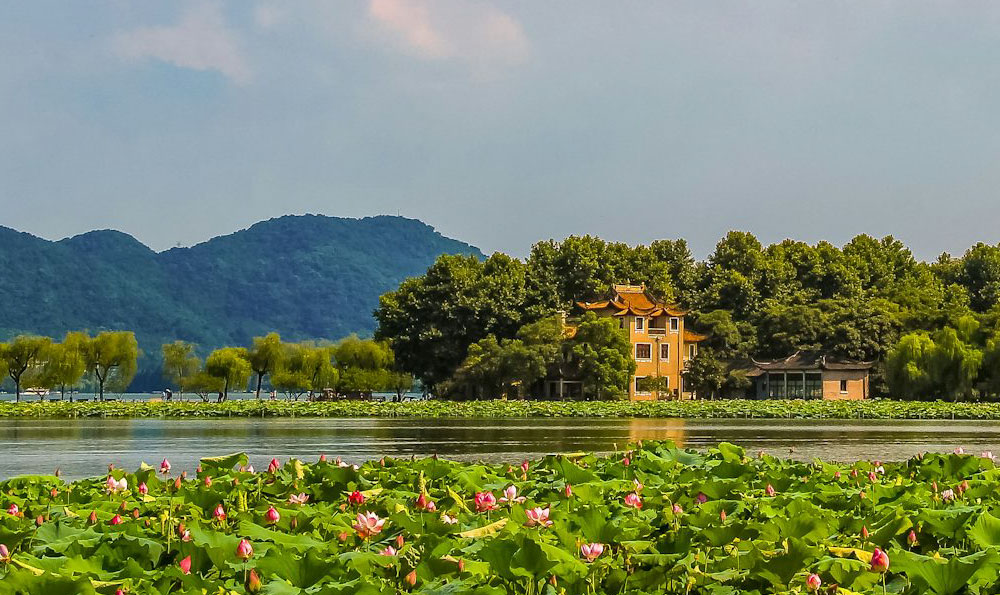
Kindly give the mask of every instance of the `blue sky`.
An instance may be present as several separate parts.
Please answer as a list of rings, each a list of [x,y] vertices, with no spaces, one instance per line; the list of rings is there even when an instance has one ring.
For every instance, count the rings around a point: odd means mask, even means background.
[[[630,2],[548,1],[502,2],[434,0],[171,2],[0,0],[0,223],[53,239],[97,228],[120,228],[158,250],[193,243],[284,213],[317,213],[345,216],[397,213],[427,221],[444,233],[482,247],[523,255],[535,240],[587,233],[631,243],[684,236],[702,257],[728,229],[749,229],[768,243],[786,238],[842,243],[857,233],[894,234],[927,260],[943,251],[960,252],[976,241],[1000,242],[1000,111],[1000,4],[987,2]]]

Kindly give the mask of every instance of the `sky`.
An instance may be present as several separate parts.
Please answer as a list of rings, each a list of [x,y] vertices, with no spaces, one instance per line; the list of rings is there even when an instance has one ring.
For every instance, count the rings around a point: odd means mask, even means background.
[[[352,217],[394,213],[423,220],[443,233],[484,249],[524,256],[535,241],[586,233],[632,244],[682,236],[702,258],[729,229],[750,230],[766,243],[790,238],[843,244],[856,234],[895,235],[926,260],[945,250],[958,255],[975,242],[1000,242],[1000,2],[768,2],[389,0],[342,1],[264,0],[172,2],[0,0],[0,224],[54,239],[105,227],[126,231],[156,250],[192,244],[280,215],[310,213]]]

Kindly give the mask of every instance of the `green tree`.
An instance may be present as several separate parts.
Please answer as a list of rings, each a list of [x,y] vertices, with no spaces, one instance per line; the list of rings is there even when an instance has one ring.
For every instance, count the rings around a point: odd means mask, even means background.
[[[254,337],[251,347],[248,352],[248,360],[256,377],[256,388],[255,392],[256,398],[260,400],[260,392],[264,376],[272,373],[280,366],[284,351],[280,337],[277,333],[270,333],[263,337]]]
[[[183,393],[189,380],[199,372],[201,367],[201,361],[195,353],[196,347],[194,343],[179,340],[172,343],[162,344],[163,367],[162,365],[163,376]]]
[[[498,253],[482,262],[473,257],[449,255],[441,256],[422,277],[408,279],[396,290],[383,295],[375,315],[378,325],[376,338],[390,341],[399,369],[412,374],[433,390],[435,385],[450,378],[467,353],[470,345],[491,334],[501,337],[511,337],[526,322],[524,308],[526,297],[525,267],[520,261]]]
[[[251,374],[251,365],[247,358],[247,349],[238,347],[225,347],[214,350],[206,359],[204,370],[207,374],[221,381],[222,386],[221,401],[227,400],[230,389],[246,388]]]
[[[125,331],[110,331],[101,333],[83,343],[83,351],[86,368],[93,373],[99,388],[99,400],[103,401],[106,388],[125,390],[136,374],[139,350],[134,333]]]
[[[87,371],[84,355],[84,349],[88,339],[87,334],[80,332],[67,332],[61,344],[52,344],[48,349],[42,373],[42,385],[46,388],[59,388],[61,398],[65,400],[66,388],[75,386]]]
[[[16,401],[19,402],[22,385],[22,380],[28,380],[41,371],[45,363],[46,354],[51,344],[51,339],[46,337],[22,335],[14,338],[11,342],[0,345],[0,357],[8,375],[14,383],[15,387]]]
[[[930,353],[929,368],[932,380],[942,395],[957,400],[970,397],[983,360],[983,353],[961,339],[957,330],[946,326],[934,334],[934,347]]]
[[[295,344],[285,343],[282,365],[272,374],[272,384],[276,390],[280,390],[290,396],[294,395],[296,399],[301,395],[307,393],[311,399],[315,392],[327,389],[337,389],[340,378],[339,373],[332,360],[333,347],[319,346],[306,342]]]
[[[738,379],[731,379],[725,364],[716,357],[714,351],[709,347],[701,347],[693,359],[689,360],[683,373],[683,379],[685,388],[694,392],[700,397],[715,398],[723,386],[727,384],[738,384]]]
[[[935,348],[934,341],[925,333],[920,332],[904,335],[896,346],[889,352],[886,362],[886,369],[888,385],[892,395],[898,397],[911,399],[920,398],[927,398],[933,387],[933,382],[930,370],[930,359]]]

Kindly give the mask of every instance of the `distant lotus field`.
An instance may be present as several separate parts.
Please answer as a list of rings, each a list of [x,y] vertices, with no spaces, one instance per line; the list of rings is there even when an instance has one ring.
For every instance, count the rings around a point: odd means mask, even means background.
[[[72,418],[77,417],[425,417],[543,417],[750,418],[877,419],[955,419],[1000,420],[1000,403],[957,403],[938,401],[867,400],[863,401],[795,400],[699,400],[638,402],[616,401],[472,401],[462,402],[431,400],[425,401],[391,402],[348,400],[323,402],[250,399],[220,403],[195,401],[120,401],[100,402],[36,401],[17,403],[0,402],[0,417]]]
[[[991,453],[930,454],[895,464],[867,461],[846,465],[798,462],[748,453],[727,443],[702,454],[651,441],[608,456],[588,454],[555,455],[513,466],[461,463],[431,458],[413,460],[381,459],[358,467],[323,457],[311,463],[272,460],[267,469],[252,469],[243,454],[202,460],[198,470],[175,470],[167,459],[131,473],[111,468],[106,476],[67,484],[55,476],[23,476],[0,482],[0,593],[382,594],[413,593],[437,594],[870,593],[994,593],[1000,574],[1000,475]]]

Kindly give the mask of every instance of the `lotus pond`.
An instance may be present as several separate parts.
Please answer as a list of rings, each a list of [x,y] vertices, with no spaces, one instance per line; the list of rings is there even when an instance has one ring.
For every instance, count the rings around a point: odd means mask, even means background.
[[[266,593],[275,594],[434,593],[523,594],[686,593],[995,593],[1000,570],[1000,473],[991,454],[929,454],[898,463],[860,462],[849,464],[795,461],[748,453],[726,442],[703,453],[679,449],[668,442],[646,442],[606,456],[581,453],[549,456],[517,465],[454,462],[431,457],[411,460],[385,458],[356,466],[334,460],[309,463],[273,460],[267,469],[249,469],[246,454],[203,459],[196,473],[181,476],[168,463],[67,483],[55,476],[24,476],[0,482],[0,593]]]
[[[947,419],[1000,420],[1000,403],[956,403],[940,401],[905,401],[873,399],[862,401],[795,400],[706,400],[633,402],[623,401],[483,401],[461,402],[435,400],[407,402],[342,401],[318,402],[279,400],[243,400],[220,403],[206,403],[199,401],[136,401],[90,402],[48,401],[0,402],[0,417],[57,418],[100,417],[475,417],[545,417],[744,418],[873,419]]]

